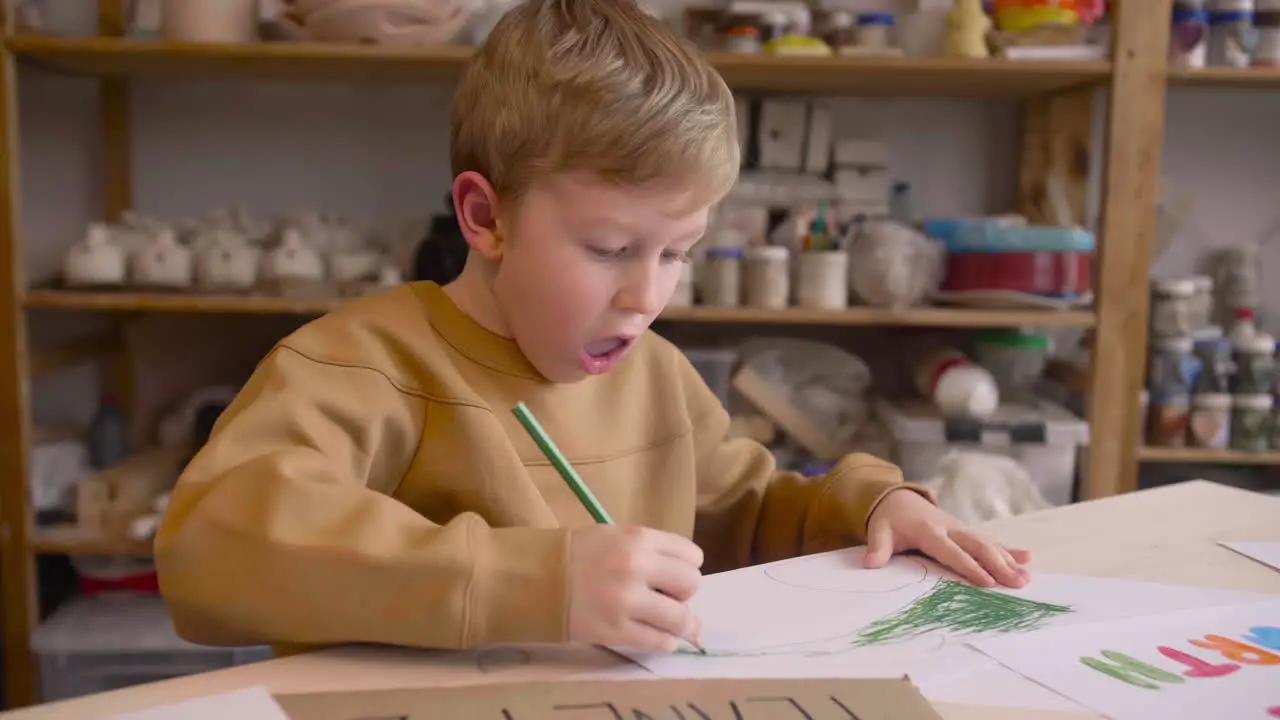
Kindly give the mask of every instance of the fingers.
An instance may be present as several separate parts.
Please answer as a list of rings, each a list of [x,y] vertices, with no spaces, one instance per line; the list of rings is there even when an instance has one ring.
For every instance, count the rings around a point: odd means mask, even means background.
[[[927,554],[958,573],[974,584],[983,587],[989,587],[996,584],[991,575],[963,548],[959,545],[944,531],[929,532],[919,543],[920,549]]]
[[[873,520],[868,528],[867,549],[864,559],[864,568],[879,568],[884,566],[890,558],[894,549],[894,541],[893,532],[889,523]]]
[[[951,533],[954,542],[965,551],[998,583],[1011,587],[1020,587],[1026,584],[1027,579],[1024,572],[1013,561],[1011,556],[1000,546],[987,540],[978,534],[965,530],[958,530]]]
[[[657,555],[651,568],[646,568],[645,577],[648,586],[653,589],[659,591],[680,602],[687,602],[693,597],[699,587],[702,575],[695,567],[665,555]]]
[[[704,554],[701,548],[694,542],[682,536],[662,531],[652,530],[646,530],[644,539],[651,544],[655,552],[680,560],[695,568],[700,568],[704,561]]]
[[[686,604],[657,592],[648,592],[639,598],[631,616],[634,625],[638,623],[657,631],[668,638],[662,642],[662,648],[668,651],[674,650],[681,639],[700,647],[701,623]],[[647,635],[641,631],[642,636]]]
[[[1030,563],[1031,559],[1031,552],[1025,549],[1011,548],[1004,548],[1005,550],[1016,564],[1023,565]]]

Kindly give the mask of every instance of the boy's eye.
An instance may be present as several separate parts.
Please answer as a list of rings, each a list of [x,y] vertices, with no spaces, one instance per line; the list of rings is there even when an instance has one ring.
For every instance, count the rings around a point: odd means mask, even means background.
[[[690,262],[690,257],[687,252],[675,251],[664,251],[662,255],[662,259],[667,262],[677,262],[686,263]]]
[[[616,248],[600,247],[592,246],[588,249],[596,256],[606,259],[616,259],[625,256],[628,250],[627,246]]]

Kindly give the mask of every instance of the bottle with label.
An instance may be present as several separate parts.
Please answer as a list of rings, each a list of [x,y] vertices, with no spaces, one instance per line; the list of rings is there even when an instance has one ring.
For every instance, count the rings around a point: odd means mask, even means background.
[[[1228,332],[1228,337],[1234,346],[1249,342],[1257,333],[1255,321],[1255,314],[1252,308],[1241,307],[1234,310],[1234,319]]]
[[[952,348],[940,348],[928,354],[917,366],[915,378],[918,391],[927,398],[931,398],[945,417],[963,417],[984,420],[992,416],[1000,404],[1000,395],[996,381],[990,372],[974,362],[962,351]]]
[[[127,420],[113,393],[104,392],[96,412],[90,424],[88,434],[89,462],[95,468],[104,469],[122,462],[129,454],[129,434]]]
[[[1198,339],[1194,340],[1194,352],[1200,362],[1200,371],[1194,387],[1194,393],[1201,394],[1227,393],[1230,389],[1230,381],[1234,366],[1232,359],[1232,344],[1228,339],[1220,337]]]

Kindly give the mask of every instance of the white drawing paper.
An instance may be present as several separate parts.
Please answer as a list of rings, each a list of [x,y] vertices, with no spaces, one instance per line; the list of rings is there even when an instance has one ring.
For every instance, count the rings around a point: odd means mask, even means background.
[[[930,559],[897,555],[884,569],[863,569],[864,547],[833,552],[806,556],[705,577],[691,604],[703,623],[702,639],[707,655],[647,653],[627,648],[613,648],[662,677],[900,677],[908,674],[927,696],[955,680],[1000,666],[965,644],[967,638],[1134,617],[1201,606],[1227,605],[1258,600],[1266,595],[1067,575],[1035,574],[1025,589],[979,589],[968,585]]]
[[[1246,542],[1228,542],[1224,541],[1219,544],[1245,556],[1264,564],[1276,570],[1280,570],[1280,541]]]
[[[206,696],[138,711],[110,716],[107,720],[226,720],[230,718],[237,720],[289,720],[287,715],[264,686],[254,686],[229,692]]]
[[[1280,719],[1280,597],[1268,601],[1183,611],[1144,618],[972,640],[972,645],[1011,669],[1113,720],[1201,720],[1207,718]]]
[[[936,703],[951,703],[976,707],[1001,708],[1083,714],[1090,715],[1089,710],[1078,703],[1017,673],[981,654],[983,661],[990,661],[989,667],[953,680],[918,687],[927,700]]]

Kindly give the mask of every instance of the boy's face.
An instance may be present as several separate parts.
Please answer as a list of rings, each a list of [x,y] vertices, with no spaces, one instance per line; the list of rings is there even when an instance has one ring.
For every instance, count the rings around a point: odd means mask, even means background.
[[[689,252],[706,230],[709,208],[686,188],[627,188],[608,185],[588,175],[560,175],[534,184],[514,206],[498,207],[494,233],[492,294],[506,330],[538,371],[553,382],[571,382],[612,369],[671,299]]]

